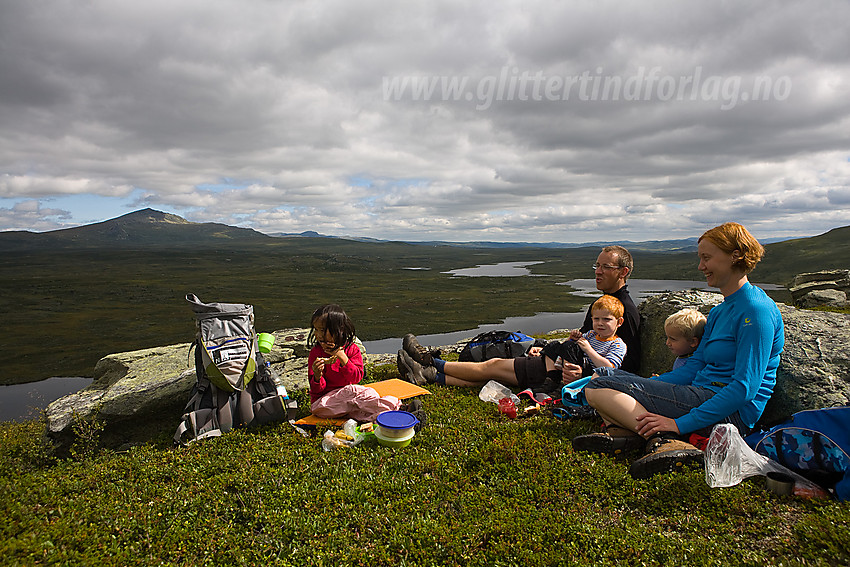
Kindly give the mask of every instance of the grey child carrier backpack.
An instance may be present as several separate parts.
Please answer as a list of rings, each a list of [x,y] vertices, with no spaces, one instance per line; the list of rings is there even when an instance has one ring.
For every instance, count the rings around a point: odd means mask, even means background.
[[[195,367],[197,379],[174,437],[175,444],[185,445],[195,440],[221,435],[236,427],[245,427],[275,421],[294,419],[297,408],[296,402],[277,393],[278,376],[265,362],[258,348],[254,324],[253,306],[246,304],[216,303],[203,303],[195,294],[188,294],[186,298],[195,313],[197,333],[191,348],[195,349]]]

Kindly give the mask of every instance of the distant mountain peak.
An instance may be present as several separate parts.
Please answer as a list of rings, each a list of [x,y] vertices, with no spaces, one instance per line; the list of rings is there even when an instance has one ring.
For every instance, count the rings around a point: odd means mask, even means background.
[[[194,224],[189,221],[177,215],[160,211],[150,208],[147,208],[135,211],[104,222],[124,224],[133,223],[157,223],[180,224]]]
[[[252,229],[235,227],[217,223],[198,223],[189,221],[177,215],[149,208],[145,208],[111,219],[83,226],[39,233],[6,235],[0,237],[0,249],[48,249],[75,247],[80,248],[141,247],[195,247],[265,241],[272,238]]]

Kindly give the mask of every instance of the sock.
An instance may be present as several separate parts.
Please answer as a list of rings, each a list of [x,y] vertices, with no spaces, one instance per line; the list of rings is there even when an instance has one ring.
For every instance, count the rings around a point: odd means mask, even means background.
[[[437,369],[438,373],[444,373],[444,369],[446,362],[443,360],[435,357],[434,359],[433,357],[433,364],[436,369]],[[443,382],[444,384],[444,379]]]

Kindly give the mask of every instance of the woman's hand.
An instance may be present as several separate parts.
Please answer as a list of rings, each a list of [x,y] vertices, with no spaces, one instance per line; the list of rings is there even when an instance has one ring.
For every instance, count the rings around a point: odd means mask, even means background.
[[[636,417],[637,423],[637,433],[646,438],[648,438],[658,433],[668,432],[672,432],[676,434],[680,433],[674,419],[651,413],[644,413]]]

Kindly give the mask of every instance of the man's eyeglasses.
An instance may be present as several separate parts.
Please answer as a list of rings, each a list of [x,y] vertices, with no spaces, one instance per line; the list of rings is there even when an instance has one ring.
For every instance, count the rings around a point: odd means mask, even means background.
[[[600,268],[604,270],[618,270],[622,268],[621,266],[617,266],[606,264],[593,263],[593,269],[596,270]]]

